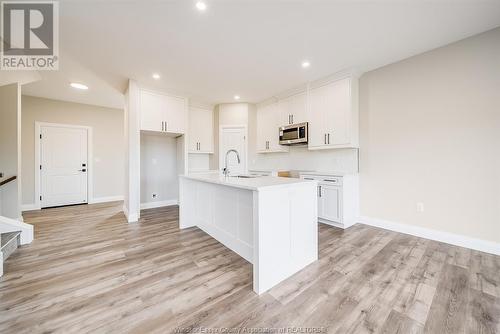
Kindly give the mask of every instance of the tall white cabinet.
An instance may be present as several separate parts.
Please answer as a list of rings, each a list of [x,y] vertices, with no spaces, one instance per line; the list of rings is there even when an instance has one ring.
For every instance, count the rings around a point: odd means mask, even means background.
[[[210,154],[214,153],[214,142],[213,119],[213,110],[209,108],[196,107],[192,106],[189,109],[189,133],[189,141],[188,152],[194,154]]]

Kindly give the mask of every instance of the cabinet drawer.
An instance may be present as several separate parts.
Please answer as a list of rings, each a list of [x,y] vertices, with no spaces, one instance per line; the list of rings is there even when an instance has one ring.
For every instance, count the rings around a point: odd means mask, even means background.
[[[338,177],[330,177],[326,178],[322,178],[319,180],[321,184],[330,185],[342,185],[342,178]]]

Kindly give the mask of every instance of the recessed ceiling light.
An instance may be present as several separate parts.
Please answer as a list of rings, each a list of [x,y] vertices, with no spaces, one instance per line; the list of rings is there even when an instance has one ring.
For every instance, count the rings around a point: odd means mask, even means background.
[[[239,100],[240,98],[240,96],[239,95],[235,95],[234,98],[235,100]]]
[[[306,68],[310,67],[310,62],[306,60],[301,63],[302,68]]]
[[[152,73],[152,77],[156,80],[160,79],[160,75],[158,73],[154,73],[153,75]]]
[[[88,89],[88,86],[85,85],[80,83],[70,83],[70,86],[77,89],[86,90]]]
[[[200,11],[205,11],[207,7],[206,3],[202,1],[198,1],[196,4],[196,8]]]

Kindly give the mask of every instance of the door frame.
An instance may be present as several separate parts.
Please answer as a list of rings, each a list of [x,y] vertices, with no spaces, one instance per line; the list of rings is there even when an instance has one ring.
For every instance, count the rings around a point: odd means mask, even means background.
[[[75,129],[83,129],[87,131],[87,204],[91,204],[93,200],[93,131],[92,127],[86,126],[68,124],[41,122],[35,121],[35,157],[34,161],[35,183],[34,191],[35,201],[35,209],[41,210],[41,203],[40,199],[41,191],[41,171],[39,167],[41,159],[41,142],[40,138],[41,132],[41,127],[59,127]]]
[[[219,157],[218,166],[219,166],[218,170],[221,171],[223,167],[224,163],[224,159],[223,154],[221,151],[222,134],[224,129],[243,129],[245,138],[245,154],[244,158],[245,163],[244,168],[245,171],[248,171],[248,132],[247,125],[241,125],[235,124],[237,125],[220,125],[219,128],[218,141],[218,145],[217,149]]]

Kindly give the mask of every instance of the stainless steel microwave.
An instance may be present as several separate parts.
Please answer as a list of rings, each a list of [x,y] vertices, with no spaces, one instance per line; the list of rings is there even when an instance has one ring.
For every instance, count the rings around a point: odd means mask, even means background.
[[[308,140],[308,122],[303,123],[295,124],[284,126],[279,128],[279,144],[284,145],[290,145],[307,144]]]

